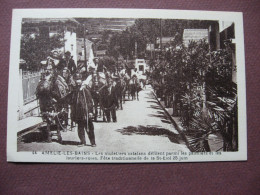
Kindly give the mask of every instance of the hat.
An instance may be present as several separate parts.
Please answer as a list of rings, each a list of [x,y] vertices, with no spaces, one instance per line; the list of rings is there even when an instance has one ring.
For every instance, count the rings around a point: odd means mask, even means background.
[[[95,70],[96,70],[96,68],[94,64],[93,63],[89,63],[88,67],[88,71]]]
[[[98,60],[100,59],[98,57],[94,57],[93,60],[94,63],[97,59]]]
[[[71,52],[70,51],[66,51],[65,54],[66,55],[71,55]]]
[[[82,79],[82,75],[80,73],[76,73],[74,77],[75,80],[81,80]]]
[[[70,70],[66,67],[64,67],[63,72],[69,73],[70,75]]]
[[[50,56],[53,58],[57,58],[55,59],[59,58],[59,52],[56,50],[52,50]]]

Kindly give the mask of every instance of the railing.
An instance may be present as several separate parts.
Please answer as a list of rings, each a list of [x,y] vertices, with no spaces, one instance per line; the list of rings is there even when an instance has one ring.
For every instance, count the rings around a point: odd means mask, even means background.
[[[37,86],[40,80],[41,74],[41,72],[35,72],[23,71],[22,76],[23,95],[24,104],[26,104],[30,102],[35,100],[36,99],[36,95],[35,94]]]

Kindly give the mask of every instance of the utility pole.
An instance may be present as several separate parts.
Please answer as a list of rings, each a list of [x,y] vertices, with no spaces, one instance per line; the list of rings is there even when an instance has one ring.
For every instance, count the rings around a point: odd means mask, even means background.
[[[87,70],[87,63],[86,50],[86,40],[85,35],[86,31],[85,26],[85,21],[84,24],[84,63]]]
[[[152,59],[152,43],[150,43],[150,59]]]
[[[137,41],[135,41],[135,60],[137,57]]]
[[[160,50],[162,53],[162,19],[160,19]]]
[[[62,25],[63,36],[64,48],[63,46],[64,53],[64,55],[66,51],[65,48],[65,27],[66,26]]]

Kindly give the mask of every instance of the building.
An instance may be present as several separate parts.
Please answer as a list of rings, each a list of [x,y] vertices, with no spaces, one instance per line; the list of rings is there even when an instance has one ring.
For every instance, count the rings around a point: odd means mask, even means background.
[[[106,54],[107,50],[96,50],[95,52],[95,56],[101,58],[105,56],[106,56]]]
[[[170,47],[171,43],[174,42],[174,37],[157,37],[156,42],[156,44],[157,48],[162,49],[169,47]]]
[[[197,42],[201,40],[205,40],[208,44],[209,40],[208,41],[209,37],[209,30],[207,29],[184,29],[183,36],[183,43],[187,48],[189,44],[192,40],[193,41]]]
[[[139,74],[144,74],[148,68],[145,60],[143,59],[136,59],[135,62],[135,67],[137,70]]]
[[[232,55],[232,81],[235,83],[237,83],[237,79],[236,64],[236,45],[235,30],[235,26],[233,22],[221,21],[219,21],[220,41],[220,48],[223,49],[227,49],[231,51]]]
[[[236,49],[235,28],[234,24],[233,22],[225,21],[214,21],[216,22],[211,22],[207,27],[206,25],[204,29],[184,29],[183,38],[183,42],[185,46],[188,46],[189,41],[198,41],[204,39],[208,44],[209,42],[209,47],[210,51],[216,51],[220,49],[228,49],[232,54],[232,80],[234,83],[238,82],[236,80]]]
[[[86,18],[77,18],[77,20],[83,23],[85,23],[86,29],[87,29],[89,34],[98,34],[101,32],[106,31],[104,30],[115,32],[119,32],[124,30],[128,27],[132,26],[135,22],[135,19],[121,18]]]
[[[77,38],[77,56],[78,62],[84,62],[85,60],[84,42],[84,38]],[[93,62],[94,57],[93,48],[93,42],[92,42],[87,39],[85,39],[86,55],[86,59],[88,63]]]

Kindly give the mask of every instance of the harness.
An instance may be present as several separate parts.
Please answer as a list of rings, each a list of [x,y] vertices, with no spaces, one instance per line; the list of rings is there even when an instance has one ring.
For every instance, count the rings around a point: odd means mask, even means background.
[[[99,73],[93,73],[92,76],[92,89],[97,92],[99,93],[106,85],[107,84],[103,84],[100,88],[98,88],[99,80],[100,78]],[[97,82],[97,86],[96,84]]]

